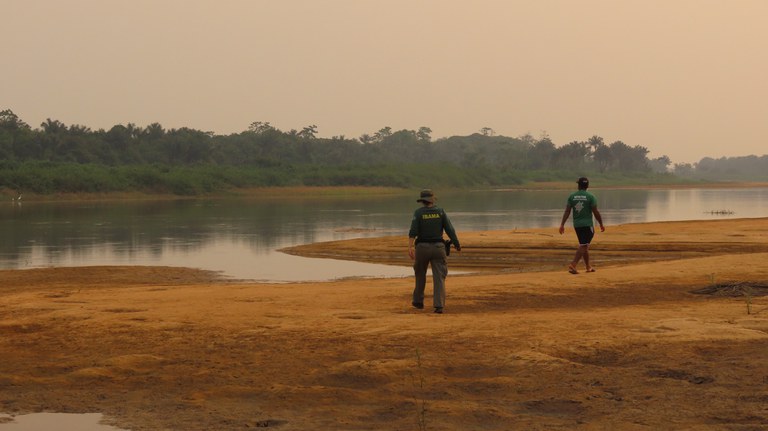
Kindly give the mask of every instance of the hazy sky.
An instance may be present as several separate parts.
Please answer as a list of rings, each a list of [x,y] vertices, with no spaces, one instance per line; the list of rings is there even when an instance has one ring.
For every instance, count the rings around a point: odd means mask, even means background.
[[[188,127],[223,134],[243,131],[254,121],[267,121],[283,131],[317,124],[319,137],[343,135],[352,139],[388,126],[395,130],[431,127],[433,138],[474,133],[486,126],[505,136],[548,135],[557,146],[599,135],[608,143],[619,140],[631,146],[642,145],[650,150],[649,157],[669,156],[675,163],[697,161],[701,158],[768,154],[768,0],[32,0],[0,0],[3,18],[0,27],[0,109],[10,109],[34,128],[47,118],[98,129],[131,122],[143,127],[156,121],[168,128]]]

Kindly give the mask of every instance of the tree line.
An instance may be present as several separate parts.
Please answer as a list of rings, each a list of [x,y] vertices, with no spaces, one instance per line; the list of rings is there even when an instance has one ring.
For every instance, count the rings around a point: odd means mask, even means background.
[[[768,155],[757,156],[755,155],[731,157],[723,157],[716,159],[708,157],[704,157],[698,162],[693,164],[689,163],[675,164],[672,172],[678,177],[687,179],[717,181],[768,181]]]
[[[0,186],[11,189],[23,189],[43,193],[59,192],[131,190],[196,194],[231,187],[300,185],[372,185],[408,187],[426,184],[455,186],[506,185],[527,181],[569,179],[576,173],[644,177],[667,174],[671,161],[665,156],[649,160],[647,148],[617,141],[607,144],[598,136],[557,147],[546,134],[538,138],[528,135],[517,137],[498,136],[487,127],[472,135],[432,139],[430,128],[421,126],[418,130],[393,130],[390,126],[354,139],[341,136],[320,138],[315,125],[283,132],[267,122],[255,122],[242,132],[224,135],[188,128],[166,129],[156,122],[143,128],[130,123],[97,130],[81,125],[67,125],[57,120],[47,119],[37,128],[31,127],[10,110],[0,111]]]
[[[355,140],[337,136],[329,138],[317,138],[317,126],[308,126],[300,130],[282,131],[264,122],[254,122],[243,132],[227,135],[218,135],[188,128],[166,130],[157,122],[141,128],[134,124],[116,125],[108,130],[95,130],[79,125],[67,126],[59,121],[48,119],[36,130],[30,127],[9,110],[0,112],[0,156],[3,160],[89,163],[113,166],[143,164],[191,165],[208,164],[236,166],[272,166],[276,164],[315,164],[325,166],[430,163],[449,163],[464,167],[485,166],[524,170],[539,169],[581,169],[645,171],[655,164],[670,162],[661,160],[649,161],[646,157],[648,150],[639,146],[631,147],[619,141],[606,145],[600,137],[595,136],[584,142],[573,142],[558,148],[546,135],[537,140],[529,135],[517,138],[495,136],[490,128],[482,128],[482,133],[431,140],[431,129],[423,126],[417,130],[393,130],[387,126],[371,135],[366,134]]]

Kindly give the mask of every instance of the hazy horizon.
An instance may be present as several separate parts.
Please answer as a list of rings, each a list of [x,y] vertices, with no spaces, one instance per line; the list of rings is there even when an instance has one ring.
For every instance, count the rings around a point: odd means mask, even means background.
[[[278,0],[140,0],[126,1],[80,0],[0,0],[6,19],[0,31],[3,68],[0,83],[0,109],[9,109],[35,128],[48,118],[98,129],[129,123],[145,126],[157,122],[168,128],[188,127],[223,134],[242,132],[254,121],[269,122],[283,131],[316,124],[319,136],[357,138],[388,126],[395,130],[431,127],[433,139],[474,133],[487,126],[502,136],[548,135],[557,146],[599,135],[608,143],[618,140],[650,149],[649,158],[668,155],[674,163],[696,162],[705,157],[764,156],[768,131],[768,56],[761,53],[768,36],[768,2],[760,0],[625,0],[460,1],[456,0]]]

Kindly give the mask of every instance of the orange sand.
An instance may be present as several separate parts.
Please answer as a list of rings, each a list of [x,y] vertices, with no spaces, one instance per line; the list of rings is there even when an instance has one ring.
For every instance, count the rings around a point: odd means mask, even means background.
[[[131,430],[237,430],[264,427],[294,430],[768,430],[768,297],[760,296],[768,282],[768,219],[610,225],[596,236],[591,254],[597,273],[570,275],[564,269],[576,246],[572,230],[561,237],[554,229],[460,233],[464,251],[449,258],[450,270],[469,269],[472,275],[449,275],[446,315],[409,308],[413,279],[355,279],[316,283],[272,284],[229,282],[201,270],[155,267],[98,267],[0,271],[0,413],[61,412],[103,412],[112,424]],[[409,265],[406,238],[387,237],[372,251],[370,240],[334,242],[290,249],[292,253]],[[747,292],[749,296],[703,295],[691,291],[713,285],[731,286],[730,293]]]

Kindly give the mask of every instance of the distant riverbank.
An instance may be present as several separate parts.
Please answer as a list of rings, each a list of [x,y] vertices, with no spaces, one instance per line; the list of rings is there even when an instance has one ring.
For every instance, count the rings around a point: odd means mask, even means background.
[[[171,194],[157,194],[133,192],[88,193],[22,194],[21,196],[9,189],[0,189],[0,199],[11,202],[74,201],[152,200],[208,199],[227,198],[285,198],[308,197],[346,197],[388,195],[405,195],[412,193],[417,189],[388,187],[344,186],[291,186],[289,187],[259,187],[230,189],[221,192],[190,196],[183,196]],[[634,185],[602,183],[596,181],[592,185],[592,189],[696,189],[755,188],[768,187],[768,182],[713,182]],[[575,187],[575,182],[536,182],[500,187],[474,188],[468,189],[487,190],[569,190]],[[435,188],[440,194],[453,190],[468,190],[459,188]]]

